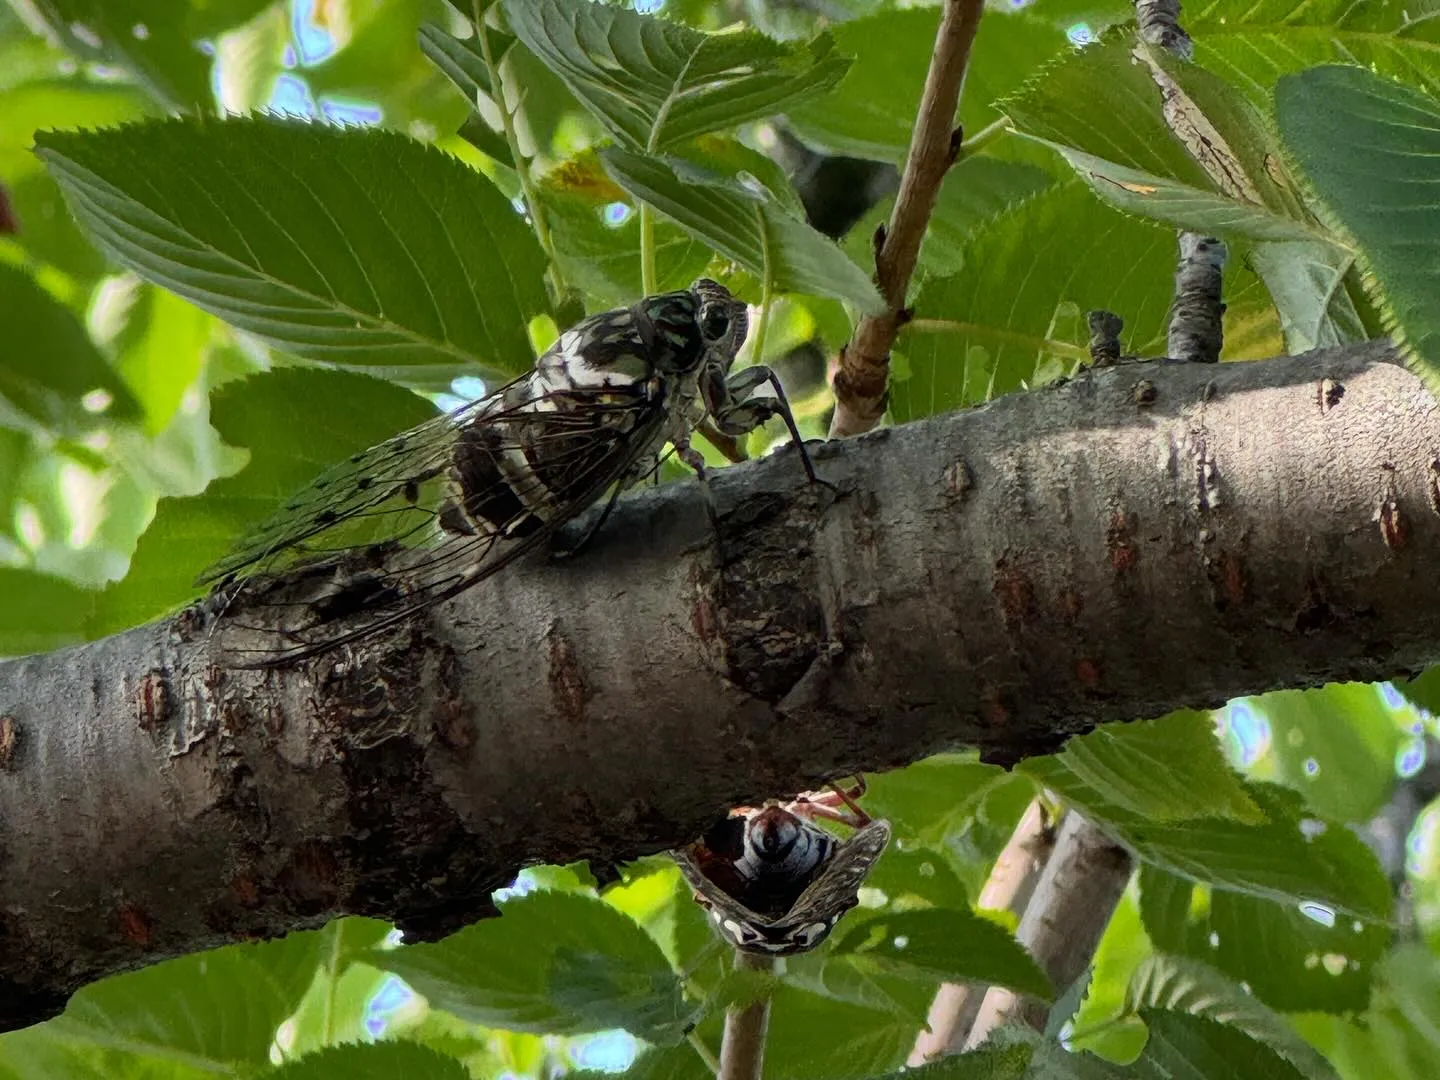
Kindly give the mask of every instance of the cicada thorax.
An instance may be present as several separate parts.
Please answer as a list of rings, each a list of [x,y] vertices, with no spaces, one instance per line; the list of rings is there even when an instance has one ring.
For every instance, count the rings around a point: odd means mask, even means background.
[[[614,481],[616,460],[651,462],[679,421],[683,425],[697,394],[697,380],[708,353],[697,319],[701,303],[690,290],[647,298],[633,307],[595,315],[563,333],[526,378],[517,381],[476,410],[458,430],[450,471],[455,508],[442,513],[441,526],[451,531],[521,538],[538,532],[594,500],[597,490]]]

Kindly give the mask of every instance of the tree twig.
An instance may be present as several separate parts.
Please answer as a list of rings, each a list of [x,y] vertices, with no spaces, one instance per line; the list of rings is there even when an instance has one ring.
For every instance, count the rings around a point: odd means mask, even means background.
[[[907,292],[922,242],[943,180],[959,153],[961,132],[954,126],[960,91],[985,0],[946,0],[897,197],[887,226],[876,234],[876,281],[887,308],[883,314],[862,317],[850,342],[841,350],[834,380],[836,407],[830,430],[831,438],[863,433],[877,425],[886,408],[890,350],[899,331],[908,319]]]
[[[1072,810],[1063,821],[1054,847],[1015,934],[1061,993],[1086,970],[1132,873],[1133,860],[1128,851]],[[1015,1018],[1043,1032],[1048,1010],[1043,1002],[994,987],[988,993],[965,1043],[967,1049],[980,1045],[995,1028]]]
[[[1168,329],[1168,352],[1171,357],[1192,362],[1218,363],[1223,343],[1223,326],[1222,273],[1227,253],[1225,244],[1218,239],[1191,232],[1182,232],[1179,237],[1180,259],[1175,278],[1175,291]]]
[[[729,1009],[726,1014],[718,1080],[761,1080],[764,1053],[770,1010],[770,999],[767,995],[747,1005]],[[776,972],[777,961],[773,958],[738,951],[734,952],[736,970],[751,970],[768,974]]]
[[[1054,847],[1054,832],[1047,820],[1047,812],[1041,800],[1035,799],[1027,808],[997,860],[977,900],[979,909],[1008,910],[1018,915],[1023,913]],[[944,982],[936,993],[927,1018],[927,1028],[918,1035],[907,1062],[911,1068],[961,1050],[987,995],[984,987]]]

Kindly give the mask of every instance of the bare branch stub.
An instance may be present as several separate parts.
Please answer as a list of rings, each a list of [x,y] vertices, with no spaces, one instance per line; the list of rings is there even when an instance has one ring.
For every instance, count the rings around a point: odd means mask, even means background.
[[[885,313],[863,317],[850,342],[841,351],[833,383],[837,403],[830,431],[832,437],[860,434],[876,426],[886,409],[890,349],[906,320],[906,296],[921,244],[945,175],[958,156],[961,135],[954,125],[960,90],[984,5],[983,0],[946,0],[908,154],[888,226],[876,233],[876,282],[887,307]]]
[[[1195,362],[1218,363],[1223,342],[1222,272],[1227,255],[1226,246],[1220,240],[1183,231],[1178,238],[1181,256],[1175,279],[1175,295],[1168,331],[1168,353],[1174,358]]]
[[[1139,34],[1142,40],[1162,47],[1179,58],[1187,60],[1193,58],[1193,42],[1179,23],[1181,5],[1180,0],[1135,0]]]
[[[1104,310],[1095,310],[1087,313],[1087,321],[1091,334],[1089,349],[1092,365],[1098,367],[1112,366],[1119,361],[1121,354],[1121,344],[1119,336],[1124,326],[1123,319],[1114,313]]]

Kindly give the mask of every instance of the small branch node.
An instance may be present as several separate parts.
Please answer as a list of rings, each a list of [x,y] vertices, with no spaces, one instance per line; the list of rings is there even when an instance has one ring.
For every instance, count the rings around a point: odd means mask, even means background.
[[[1090,332],[1089,351],[1093,367],[1111,366],[1119,361],[1121,353],[1120,335],[1124,325],[1123,319],[1114,313],[1106,310],[1094,310],[1087,313],[1087,321]]]

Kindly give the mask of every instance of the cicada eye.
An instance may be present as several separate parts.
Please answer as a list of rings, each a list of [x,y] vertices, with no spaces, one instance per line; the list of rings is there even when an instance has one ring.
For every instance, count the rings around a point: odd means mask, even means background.
[[[701,308],[698,321],[702,336],[706,342],[716,342],[724,338],[730,331],[732,320],[728,305],[717,303],[706,303]]]

